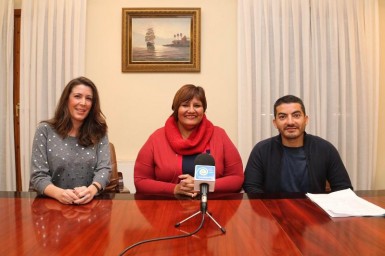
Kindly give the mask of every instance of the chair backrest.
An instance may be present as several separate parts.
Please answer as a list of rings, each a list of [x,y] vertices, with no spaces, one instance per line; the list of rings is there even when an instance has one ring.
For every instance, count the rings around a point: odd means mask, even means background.
[[[115,148],[113,144],[111,143],[109,143],[110,154],[111,162],[111,172],[110,183],[106,186],[105,191],[110,192],[119,192],[119,176],[117,168],[117,164]]]

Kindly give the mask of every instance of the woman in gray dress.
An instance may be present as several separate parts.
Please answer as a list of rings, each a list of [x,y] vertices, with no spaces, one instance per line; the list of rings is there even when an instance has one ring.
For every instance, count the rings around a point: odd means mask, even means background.
[[[107,133],[107,126],[104,115],[101,110],[99,97],[97,89],[92,81],[84,77],[79,77],[70,81],[64,89],[53,118],[40,123],[36,130],[33,143],[31,161],[31,178],[30,182],[31,188],[42,194],[54,198],[64,204],[85,204],[91,201],[95,195],[101,192],[109,182],[111,170],[109,144]]]

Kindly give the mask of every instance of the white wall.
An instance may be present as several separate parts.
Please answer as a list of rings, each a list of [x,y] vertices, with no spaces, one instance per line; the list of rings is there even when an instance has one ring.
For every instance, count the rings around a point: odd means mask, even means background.
[[[102,109],[107,118],[110,141],[114,143],[116,149],[118,162],[122,162],[122,166],[130,166],[130,162],[134,161],[140,148],[154,130],[164,125],[166,119],[171,113],[171,105],[175,93],[183,84],[190,83],[201,86],[205,89],[208,103],[207,116],[213,123],[225,129],[232,140],[236,145],[237,131],[237,47],[236,43],[237,5],[237,0],[193,0],[165,0],[161,1],[151,0],[115,0],[111,1],[99,0],[88,0],[87,7],[86,76],[95,82],[101,96]],[[121,54],[122,8],[132,8],[135,7],[162,7],[201,8],[201,73],[121,73]],[[129,175],[125,179],[132,179],[131,170]]]

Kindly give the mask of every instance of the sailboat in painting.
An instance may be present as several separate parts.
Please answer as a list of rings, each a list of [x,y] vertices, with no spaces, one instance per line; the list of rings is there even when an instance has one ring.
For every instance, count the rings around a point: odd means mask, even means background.
[[[155,43],[154,41],[156,37],[155,38],[155,34],[153,28],[148,28],[145,36],[145,40],[147,47],[147,49],[155,49]]]

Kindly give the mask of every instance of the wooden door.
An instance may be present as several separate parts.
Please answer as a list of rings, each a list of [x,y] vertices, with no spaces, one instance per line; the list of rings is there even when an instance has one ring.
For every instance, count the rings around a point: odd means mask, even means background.
[[[13,79],[14,81],[13,96],[14,108],[13,112],[14,118],[14,135],[15,149],[16,183],[16,191],[22,191],[21,167],[20,154],[20,125],[19,120],[20,98],[20,43],[21,21],[21,10],[17,8],[14,12],[14,63],[13,69],[14,69]]]

